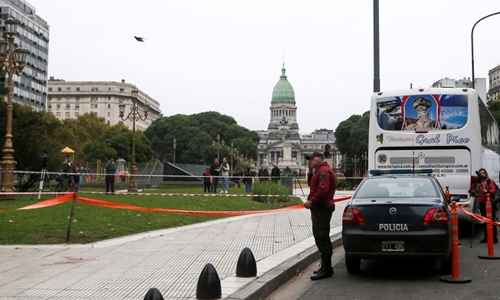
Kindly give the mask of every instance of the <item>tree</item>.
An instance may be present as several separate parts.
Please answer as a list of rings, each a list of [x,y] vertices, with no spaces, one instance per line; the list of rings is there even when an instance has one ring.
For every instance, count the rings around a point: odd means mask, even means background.
[[[42,169],[42,161],[41,157],[45,154],[49,156],[47,169],[52,172],[61,170],[62,158],[58,155],[62,147],[61,141],[56,138],[56,133],[62,129],[62,123],[53,115],[44,111],[40,112],[34,111],[31,106],[14,104],[13,105],[13,117],[12,126],[14,153],[14,159],[17,163],[16,170],[21,171],[33,171]],[[18,179],[19,184],[16,188],[20,191],[26,191],[33,186],[33,184],[39,180],[39,174],[19,174]],[[6,123],[6,103],[2,100],[0,103],[0,125],[1,143],[4,144],[6,131],[5,127]]]
[[[336,143],[337,148],[344,156],[342,163],[344,168],[351,164],[352,160],[355,156],[360,159],[368,149],[368,141],[370,112],[366,111],[362,116],[358,115],[352,115],[346,120],[341,122],[335,131]]]
[[[150,139],[155,158],[164,159],[173,157],[173,140],[176,139],[176,162],[189,163],[210,163],[217,155],[217,149],[213,147],[213,143],[217,135],[225,142],[224,146],[219,150],[219,156],[229,158],[231,141],[234,147],[238,149],[239,153],[246,154],[248,157],[257,158],[257,146],[259,138],[257,133],[240,126],[236,122],[232,117],[221,114],[217,112],[210,111],[191,115],[184,115],[178,114],[173,116],[160,118],[154,121],[146,130],[145,135]]]
[[[132,131],[121,122],[107,129],[95,139],[86,143],[83,148],[83,157],[85,161],[106,160],[110,157],[118,158],[119,150],[123,144],[125,151],[123,158],[127,161],[131,161],[132,151]],[[151,142],[147,138],[142,131],[135,131],[135,152],[136,162],[146,162],[151,160],[152,158]]]

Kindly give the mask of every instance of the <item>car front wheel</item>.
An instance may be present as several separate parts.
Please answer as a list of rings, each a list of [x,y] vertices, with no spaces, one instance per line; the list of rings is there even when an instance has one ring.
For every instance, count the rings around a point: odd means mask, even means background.
[[[348,257],[346,254],[345,258],[346,268],[349,273],[354,274],[359,273],[361,264],[361,260],[360,258],[356,258]]]

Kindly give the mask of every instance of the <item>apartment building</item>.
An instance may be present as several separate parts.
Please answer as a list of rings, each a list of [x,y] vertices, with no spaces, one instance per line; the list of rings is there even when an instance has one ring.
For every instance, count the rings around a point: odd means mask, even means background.
[[[20,76],[14,75],[13,80],[14,84],[13,89],[13,103],[32,105],[37,112],[45,109],[47,93],[48,63],[49,33],[49,24],[35,13],[35,7],[31,5],[26,1],[20,0],[0,0],[0,18],[1,36],[6,40],[7,34],[5,31],[5,20],[10,19],[14,19],[18,21],[14,43],[16,47],[21,47],[28,50],[28,54],[24,65],[23,72]],[[0,84],[7,86],[8,77],[4,72],[0,72]]]
[[[489,99],[494,100],[500,100],[500,65],[496,66],[498,67],[495,67],[488,72],[489,82],[489,89],[488,91]]]
[[[67,81],[50,77],[48,84],[48,90],[47,111],[52,112],[58,119],[62,120],[72,118],[76,118],[81,115],[92,112],[105,119],[107,124],[114,125],[121,121],[129,128],[132,129],[132,120],[123,121],[119,115],[119,105],[125,105],[124,117],[126,118],[133,108],[134,100],[141,113],[146,105],[148,106],[148,116],[146,120],[136,120],[136,129],[143,131],[155,120],[162,116],[159,102],[154,99],[134,85],[123,80],[119,82],[95,81]],[[133,97],[133,90],[138,92],[137,97]]]

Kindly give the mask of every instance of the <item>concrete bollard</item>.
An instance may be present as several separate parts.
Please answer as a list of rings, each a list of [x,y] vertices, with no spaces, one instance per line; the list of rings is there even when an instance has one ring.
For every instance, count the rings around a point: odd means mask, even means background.
[[[199,277],[197,285],[196,294],[196,299],[218,299],[222,296],[220,279],[213,265],[208,262],[203,269]]]
[[[163,296],[157,288],[150,288],[144,298],[144,300],[164,300]]]
[[[240,255],[237,263],[236,274],[237,277],[256,277],[257,275],[257,270],[256,261],[252,252],[248,247],[245,247],[242,251]]]

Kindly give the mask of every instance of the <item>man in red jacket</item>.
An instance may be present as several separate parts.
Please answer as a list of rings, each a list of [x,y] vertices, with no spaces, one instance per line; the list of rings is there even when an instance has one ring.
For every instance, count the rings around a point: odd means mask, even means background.
[[[317,280],[333,276],[333,269],[331,263],[331,258],[333,250],[330,238],[330,222],[332,214],[335,209],[335,204],[333,199],[336,188],[336,176],[334,172],[324,159],[323,155],[318,152],[314,152],[308,159],[308,184],[310,188],[310,193],[307,200],[304,204],[304,207],[310,209],[313,229],[313,235],[317,246],[321,254],[321,268],[315,272],[314,276],[310,276],[311,280]],[[315,170],[314,176],[313,169]]]

